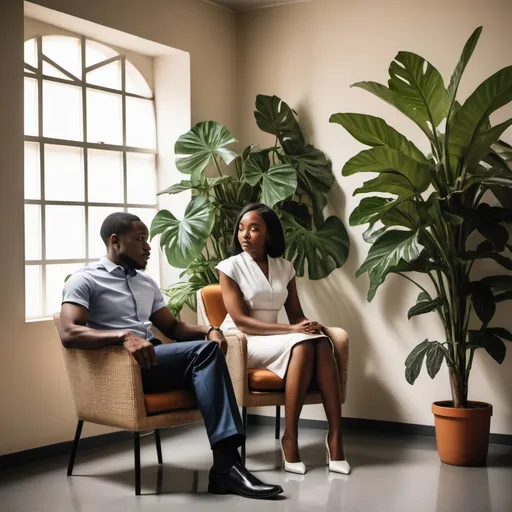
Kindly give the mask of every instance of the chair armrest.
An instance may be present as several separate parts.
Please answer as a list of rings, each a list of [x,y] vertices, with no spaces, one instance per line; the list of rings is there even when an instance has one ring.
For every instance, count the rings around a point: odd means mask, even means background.
[[[248,381],[247,356],[247,340],[245,334],[237,330],[229,330],[224,332],[228,347],[226,357],[227,364],[238,404],[243,405],[249,394]]]
[[[342,403],[345,403],[347,392],[348,360],[349,362],[349,338],[346,331],[337,327],[324,327],[324,332],[332,341],[334,348],[334,353],[339,372],[341,389]]]
[[[63,347],[63,354],[77,416],[82,420],[134,431],[141,429],[146,420],[146,415],[140,367],[131,355],[122,347],[111,347],[89,349],[67,348]]]

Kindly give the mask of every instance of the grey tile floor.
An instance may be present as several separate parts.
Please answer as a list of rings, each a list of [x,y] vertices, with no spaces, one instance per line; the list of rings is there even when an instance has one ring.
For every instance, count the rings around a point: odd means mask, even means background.
[[[206,510],[226,512],[228,507],[239,512],[257,511],[300,512],[332,511],[349,512],[512,512],[512,447],[490,446],[488,466],[484,468],[460,468],[443,465],[439,462],[434,439],[347,431],[345,438],[347,457],[353,468],[351,476],[331,474],[327,471],[323,446],[325,431],[300,429],[301,455],[309,470],[305,476],[286,474],[280,468],[280,452],[271,427],[250,427],[247,466],[262,480],[282,485],[285,491],[280,499],[272,501],[256,501],[233,496],[213,496],[206,493],[211,456],[202,425],[170,429],[162,433],[164,465],[158,469],[153,436],[145,436],[142,441],[142,496],[136,497],[133,490],[133,454],[131,442],[121,443],[100,449],[78,452],[74,477],[66,477],[67,457],[58,457],[0,473],[0,512],[76,512],[189,511]]]

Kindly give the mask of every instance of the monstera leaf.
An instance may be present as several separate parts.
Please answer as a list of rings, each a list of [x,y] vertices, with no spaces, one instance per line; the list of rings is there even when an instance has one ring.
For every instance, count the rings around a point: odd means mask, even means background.
[[[182,221],[177,220],[172,213],[167,210],[160,210],[153,220],[150,232],[152,238],[160,234],[160,245],[171,265],[180,268],[186,268],[192,260],[198,256],[205,246],[212,229],[214,220],[214,210],[209,200],[203,196],[194,196],[188,205]]]
[[[187,155],[181,158],[177,158],[176,165],[182,173],[200,176],[204,169],[210,165],[214,164],[216,158],[220,157],[227,166],[237,157],[237,153],[227,147],[227,145],[237,142],[226,127],[213,121],[205,121],[197,124],[188,132],[180,137],[176,143],[174,148],[176,155]]]
[[[300,224],[289,214],[283,214],[282,218],[287,244],[286,257],[293,262],[297,277],[303,277],[305,262],[307,261],[309,279],[318,280],[327,277],[331,272],[345,263],[349,252],[349,238],[345,228],[339,218],[332,216],[326,219],[324,226],[319,231],[312,231],[305,228]]]
[[[290,165],[285,164],[274,166],[270,166],[270,162],[268,152],[262,150],[261,152],[251,153],[247,159],[245,171],[245,181],[254,187],[259,183],[261,186],[261,202],[272,208],[277,203],[291,196],[295,193],[297,186],[297,174],[295,169]]]

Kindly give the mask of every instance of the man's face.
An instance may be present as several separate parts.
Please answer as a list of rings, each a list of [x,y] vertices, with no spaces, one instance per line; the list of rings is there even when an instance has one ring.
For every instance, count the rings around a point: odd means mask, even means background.
[[[116,247],[120,261],[130,269],[141,270],[145,270],[150,254],[151,248],[148,242],[148,238],[149,234],[146,225],[140,221],[133,222],[131,231],[120,235],[116,235],[116,241],[120,246]]]

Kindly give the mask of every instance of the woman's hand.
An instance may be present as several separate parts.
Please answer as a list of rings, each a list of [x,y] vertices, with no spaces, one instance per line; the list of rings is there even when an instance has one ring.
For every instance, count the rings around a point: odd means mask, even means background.
[[[306,319],[299,323],[290,325],[291,332],[296,333],[315,334],[320,333],[323,328],[323,326],[317,322]]]

